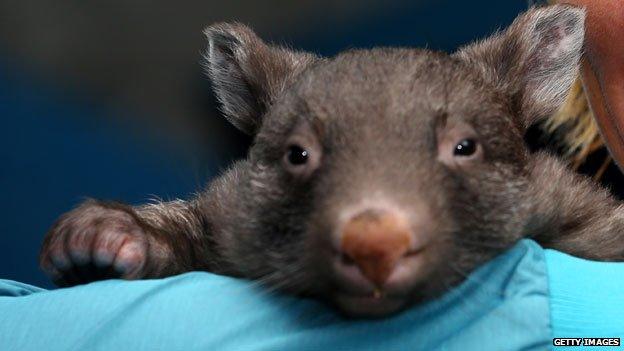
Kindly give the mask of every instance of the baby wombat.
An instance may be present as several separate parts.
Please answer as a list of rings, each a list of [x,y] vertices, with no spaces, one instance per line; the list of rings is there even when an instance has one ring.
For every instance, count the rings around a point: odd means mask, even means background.
[[[624,258],[624,210],[606,192],[544,153],[530,154],[522,138],[528,125],[559,108],[577,74],[584,33],[584,10],[565,6],[530,9],[504,31],[450,55],[421,49],[387,48],[351,50],[329,59],[266,44],[248,28],[239,24],[217,24],[208,28],[207,68],[226,118],[242,131],[253,135],[255,141],[247,158],[234,164],[195,198],[135,207],[92,200],[63,215],[46,235],[41,255],[41,265],[57,284],[67,286],[110,277],[133,279],[168,276],[196,269],[258,280],[272,288],[327,299],[352,316],[382,316],[437,295],[458,283],[476,267],[528,236],[547,246],[589,259],[618,260]]]

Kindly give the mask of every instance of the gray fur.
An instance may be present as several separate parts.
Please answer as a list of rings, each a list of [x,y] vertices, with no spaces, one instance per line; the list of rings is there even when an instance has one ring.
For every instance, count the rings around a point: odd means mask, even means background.
[[[248,28],[240,24],[220,23],[207,28],[204,33],[208,40],[208,46],[205,65],[214,85],[217,98],[221,103],[223,112],[228,120],[237,127],[246,133],[251,134],[255,133],[260,123],[260,119],[272,101],[290,82],[298,73],[315,60],[315,56],[307,53],[300,53],[267,45]]]
[[[189,202],[177,201],[133,208],[91,201],[63,217],[47,236],[41,258],[43,267],[68,285],[92,280],[93,276],[54,271],[55,256],[74,249],[61,243],[94,221],[76,221],[89,209],[97,208],[98,218],[116,219],[118,209],[131,213],[140,229],[134,237],[150,238],[142,277],[158,277],[196,269],[261,280],[266,286],[333,300],[337,289],[347,289],[332,273],[331,242],[347,213],[368,206],[391,206],[407,213],[411,222],[426,223],[428,245],[422,254],[427,263],[403,289],[406,297],[402,307],[437,295],[463,279],[472,269],[512,246],[523,237],[532,237],[547,246],[592,259],[619,260],[624,259],[624,211],[606,192],[546,154],[530,154],[523,142],[524,129],[538,117],[558,109],[575,76],[583,39],[584,12],[564,5],[531,10],[517,19],[508,30],[449,55],[425,50],[388,48],[349,51],[328,59],[267,45],[242,25],[217,24],[205,30],[209,40],[207,67],[227,118],[242,130],[256,137],[247,159],[238,162],[209,185],[207,189]],[[284,155],[293,137],[302,140],[314,149],[319,162],[303,177],[284,166]],[[468,133],[479,141],[479,153],[471,158],[455,158],[452,153],[455,137]]]
[[[577,77],[578,67],[583,45],[585,12],[581,9],[557,6],[532,9],[532,16],[521,16],[515,20],[508,30],[459,51],[456,55],[476,65],[482,70],[487,80],[507,91],[513,98],[524,115],[525,123],[529,123],[554,112],[562,104],[568,93],[568,88]]]

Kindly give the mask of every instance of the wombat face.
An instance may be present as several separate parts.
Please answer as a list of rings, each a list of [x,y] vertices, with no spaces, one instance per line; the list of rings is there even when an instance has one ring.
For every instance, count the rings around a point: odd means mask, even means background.
[[[247,165],[248,182],[234,191],[243,203],[229,210],[233,222],[222,246],[237,274],[259,279],[275,287],[325,297],[351,315],[376,316],[394,312],[408,305],[432,297],[459,282],[479,264],[513,245],[522,236],[529,209],[527,195],[529,154],[523,141],[524,129],[536,118],[555,110],[562,101],[575,76],[583,38],[584,12],[569,7],[558,6],[532,10],[518,18],[507,31],[450,55],[415,49],[382,49],[349,51],[332,58],[321,58],[266,45],[244,26],[223,24],[210,27],[206,32],[209,39],[208,68],[226,116],[242,130],[256,135]]]

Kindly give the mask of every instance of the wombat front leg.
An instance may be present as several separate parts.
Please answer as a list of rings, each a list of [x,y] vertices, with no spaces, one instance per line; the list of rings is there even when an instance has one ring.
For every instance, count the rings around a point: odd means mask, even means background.
[[[136,279],[171,275],[195,269],[194,251],[202,247],[204,224],[195,202],[178,201],[135,207],[117,203],[89,200],[62,216],[52,227],[45,238],[40,255],[40,265],[57,285],[68,286],[108,278]]]
[[[613,198],[608,191],[586,177],[575,173],[558,160],[545,154],[537,154],[533,162],[532,177],[532,189],[530,193],[531,209],[533,216],[526,229],[528,235],[545,247],[556,249],[581,258],[603,261],[624,261],[624,204]]]

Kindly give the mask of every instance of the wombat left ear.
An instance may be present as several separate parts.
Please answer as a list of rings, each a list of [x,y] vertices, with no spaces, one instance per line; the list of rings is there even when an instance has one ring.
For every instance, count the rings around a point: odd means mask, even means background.
[[[311,54],[292,51],[281,47],[271,46],[262,41],[252,30],[242,24],[234,23],[220,23],[208,27],[204,32],[208,40],[208,49],[206,55],[206,66],[218,99],[222,105],[222,109],[227,119],[239,129],[248,134],[255,134],[260,126],[262,116],[278,95],[305,67],[317,58]]]
[[[519,16],[508,29],[485,40],[461,49],[454,55],[476,66],[484,74],[485,78],[503,91],[510,94],[516,107],[520,110],[524,124],[528,126],[539,118],[544,117],[556,111],[563,103],[577,75],[583,45],[585,13],[583,9],[565,5],[555,5],[546,7],[534,8]]]

